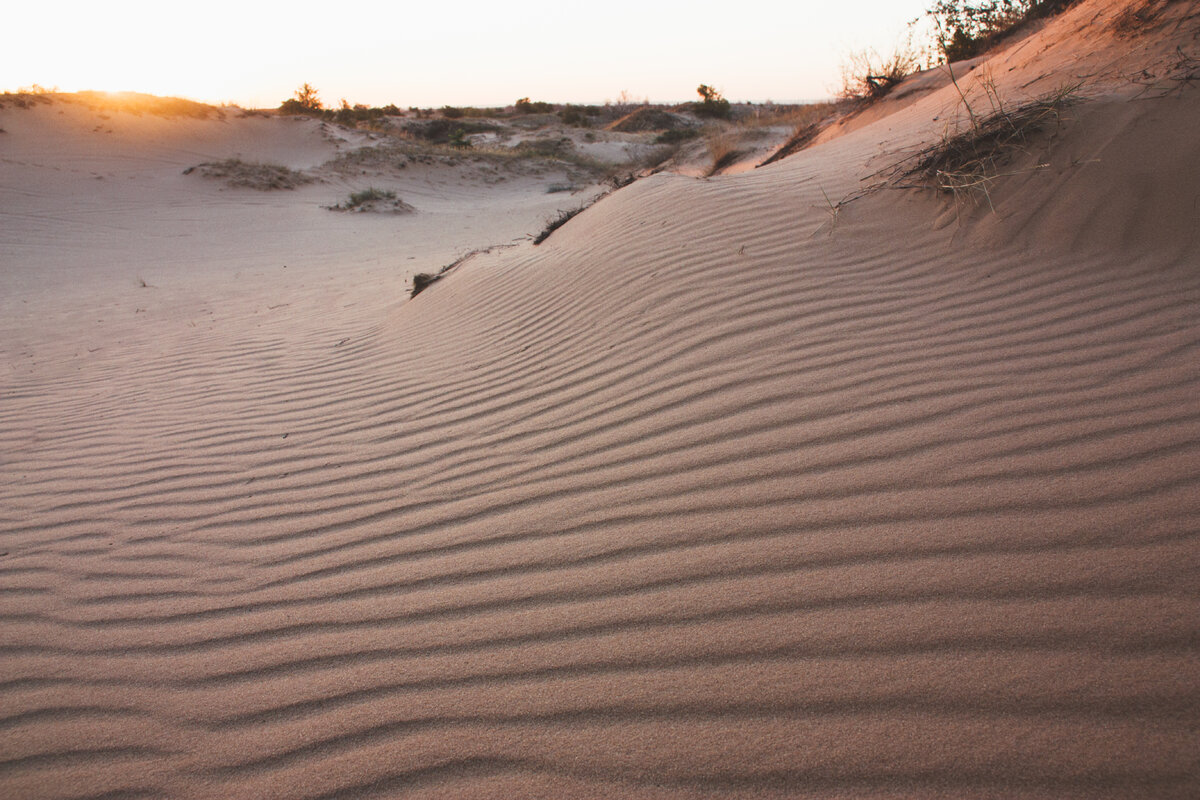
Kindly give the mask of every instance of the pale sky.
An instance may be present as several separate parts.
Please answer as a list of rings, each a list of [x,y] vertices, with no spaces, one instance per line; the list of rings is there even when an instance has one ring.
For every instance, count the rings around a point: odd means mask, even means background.
[[[342,98],[375,106],[506,105],[523,96],[545,101],[600,103],[622,92],[659,103],[694,99],[698,83],[716,85],[730,100],[789,102],[827,97],[839,87],[840,65],[849,51],[870,48],[889,52],[905,37],[905,23],[917,17],[933,0],[824,0],[692,2],[629,0],[583,3],[566,0],[424,0],[418,3],[370,0],[275,3],[222,0],[193,3],[133,0],[10,3],[4,14],[6,37],[0,52],[0,91],[35,84],[62,90],[130,90],[253,107],[275,107],[305,81],[315,85],[328,106]]]

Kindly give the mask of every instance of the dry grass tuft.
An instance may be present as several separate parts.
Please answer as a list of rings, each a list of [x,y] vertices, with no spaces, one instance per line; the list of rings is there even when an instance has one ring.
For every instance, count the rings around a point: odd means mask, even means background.
[[[1140,0],[1129,5],[1116,15],[1110,24],[1111,30],[1118,36],[1122,38],[1132,38],[1144,34],[1156,24],[1170,5],[1180,2],[1182,0]]]
[[[920,58],[909,48],[899,48],[889,58],[872,51],[862,51],[851,53],[842,67],[843,86],[840,93],[842,98],[855,101],[872,102],[883,97],[920,67]]]
[[[742,153],[740,148],[742,132],[730,129],[719,129],[709,134],[706,138],[705,143],[712,161],[711,165],[707,173],[708,177],[714,175],[733,164]]]
[[[328,207],[332,210],[340,211],[408,213],[415,210],[412,206],[399,199],[394,191],[377,189],[372,186],[367,189],[351,193],[347,202]]]
[[[773,163],[803,150],[815,140],[824,127],[819,123],[813,123],[800,127],[796,130],[784,145],[757,166],[763,166]]]
[[[445,277],[448,273],[476,255],[485,251],[473,250],[460,257],[450,264],[443,267],[436,273],[419,273],[413,276],[413,283],[409,298],[414,298],[428,287]]]
[[[1079,101],[1079,85],[1071,85],[1012,108],[1004,108],[996,101],[994,111],[986,116],[972,116],[972,125],[965,130],[944,137],[942,141],[923,150],[906,160],[899,170],[896,186],[917,186],[950,193],[957,197],[986,198],[990,205],[989,186],[1003,175],[1002,166],[1014,152],[1023,149],[1033,136],[1051,126],[1060,124],[1064,110]]]
[[[562,210],[555,216],[548,221],[542,231],[533,240],[534,246],[539,245],[551,236],[553,232],[565,224],[588,207],[586,205],[572,209]]]

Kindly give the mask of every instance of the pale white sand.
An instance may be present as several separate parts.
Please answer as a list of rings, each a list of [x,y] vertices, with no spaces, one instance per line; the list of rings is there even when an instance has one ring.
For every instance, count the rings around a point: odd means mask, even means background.
[[[1200,178],[1200,88],[1178,78],[1176,45],[1196,56],[1194,4],[1171,4],[1161,26],[1132,44],[1103,30],[1123,2],[1088,0],[993,58],[996,84],[1011,99],[1085,76],[1089,98],[991,188],[995,211],[898,189],[875,192],[830,214],[825,201],[858,193],[871,174],[938,137],[959,106],[944,79],[900,109],[764,169],[709,180],[655,175],[607,197],[535,248],[526,242],[474,258],[410,302],[405,281],[473,246],[514,240],[557,200],[517,181],[484,198],[449,184],[403,193],[419,213],[361,219],[316,208],[323,187],[237,196],[179,173],[185,165],[243,148],[298,167],[322,161],[330,144],[304,124],[245,119],[216,141],[201,122],[160,122],[170,143],[85,149],[78,125],[40,111],[0,111],[0,234],[3,377],[0,422],[0,795],[7,797],[1192,798],[1200,788],[1196,725],[1200,708]]]

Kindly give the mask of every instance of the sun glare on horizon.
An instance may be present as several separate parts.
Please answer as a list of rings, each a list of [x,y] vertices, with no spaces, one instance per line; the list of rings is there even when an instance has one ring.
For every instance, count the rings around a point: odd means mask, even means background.
[[[541,0],[516,0],[503,8],[472,1],[445,8],[398,8],[393,4],[367,2],[336,16],[325,6],[307,2],[283,7],[216,0],[202,9],[138,1],[102,5],[72,1],[60,6],[52,23],[30,6],[11,11],[13,30],[29,30],[32,35],[7,43],[0,57],[1,91],[36,84],[68,91],[136,92],[255,107],[275,107],[305,81],[317,86],[324,100],[423,106],[508,104],[521,95],[558,102],[601,102],[624,92],[662,102],[690,99],[698,82],[715,84],[733,99],[791,101],[822,98],[835,89],[841,61],[851,49],[894,47],[906,23],[920,14],[928,0],[851,0],[839,4],[800,2],[781,8],[770,2],[745,2],[732,17],[726,9],[698,7],[683,15],[672,5],[615,0],[604,7],[570,7]]]

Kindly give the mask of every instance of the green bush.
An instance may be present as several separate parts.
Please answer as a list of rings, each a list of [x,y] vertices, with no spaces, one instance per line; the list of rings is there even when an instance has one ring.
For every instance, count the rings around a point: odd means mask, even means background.
[[[990,48],[994,43],[1025,22],[1056,15],[1079,0],[939,0],[926,13],[933,18],[940,32],[939,49],[946,60],[951,62],[975,57]]]

